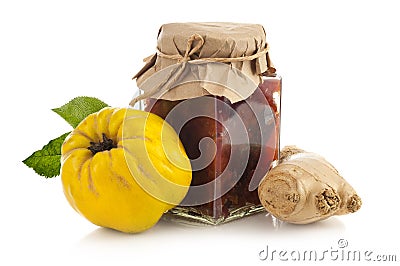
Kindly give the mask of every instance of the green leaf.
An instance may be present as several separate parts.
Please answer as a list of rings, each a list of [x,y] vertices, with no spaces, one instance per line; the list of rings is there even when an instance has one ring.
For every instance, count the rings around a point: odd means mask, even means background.
[[[30,156],[23,161],[23,163],[34,170],[38,174],[47,178],[58,176],[60,174],[61,162],[61,146],[67,136],[71,132],[68,132],[55,139],[52,140],[40,150],[36,151]]]
[[[58,114],[63,118],[74,128],[84,119],[89,115],[98,111],[103,108],[109,106],[107,104],[98,99],[93,97],[82,96],[80,97],[76,97],[66,104],[58,108],[51,109]]]

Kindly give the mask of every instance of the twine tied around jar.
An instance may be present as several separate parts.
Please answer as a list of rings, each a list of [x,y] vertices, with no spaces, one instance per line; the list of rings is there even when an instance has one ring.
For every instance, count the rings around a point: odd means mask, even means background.
[[[165,92],[169,90],[171,85],[178,79],[183,72],[186,66],[187,62],[195,63],[202,62],[211,62],[230,63],[235,62],[250,61],[258,58],[265,55],[267,63],[267,74],[272,74],[276,72],[276,70],[273,65],[268,54],[269,48],[268,44],[260,51],[252,55],[246,56],[234,57],[214,58],[210,57],[206,58],[191,59],[191,56],[201,49],[204,44],[204,38],[200,35],[196,33],[192,35],[188,38],[185,53],[183,56],[179,54],[171,55],[162,53],[161,51],[157,49],[157,56],[168,59],[177,60],[178,67],[173,69],[169,74],[168,78],[166,78],[164,82],[156,86],[131,100],[130,104],[128,105],[133,106],[139,101],[148,98],[157,93],[161,92],[161,89],[164,88]],[[192,48],[193,42],[196,40],[199,42]],[[132,79],[136,79],[137,75],[132,78]]]

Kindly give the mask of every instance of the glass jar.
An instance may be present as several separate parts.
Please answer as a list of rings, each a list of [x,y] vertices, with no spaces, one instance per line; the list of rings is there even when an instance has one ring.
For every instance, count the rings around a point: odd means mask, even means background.
[[[184,218],[183,221],[194,221],[210,224],[218,224],[259,212],[263,210],[258,197],[257,188],[261,180],[279,158],[281,78],[276,74],[269,57],[264,28],[256,24],[220,23],[172,23],[161,26],[157,40],[157,53],[145,59],[146,65],[135,75],[141,94],[132,101],[131,105],[141,100],[142,109],[162,117],[176,130],[191,162],[192,172],[192,181],[188,193],[183,201],[164,216],[169,219]]]
[[[149,98],[144,101],[144,110],[159,115],[175,128],[178,133],[192,164],[193,173],[191,187],[185,199],[180,206],[169,211],[169,218],[180,217],[209,224],[218,224],[264,210],[258,198],[257,188],[258,184],[272,166],[279,158],[280,112],[281,78],[277,74],[262,76],[262,81],[252,95],[246,99],[233,104],[225,97],[208,95],[190,99],[175,101]],[[219,180],[206,188],[203,192],[204,198],[213,200],[196,205],[192,202],[198,192],[193,191],[193,187],[209,184],[214,180]],[[182,121],[186,122],[183,126]]]

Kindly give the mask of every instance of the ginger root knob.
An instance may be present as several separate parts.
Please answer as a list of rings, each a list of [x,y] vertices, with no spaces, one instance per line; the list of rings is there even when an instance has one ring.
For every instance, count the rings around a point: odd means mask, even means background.
[[[280,163],[270,171],[262,180],[258,188],[258,192],[260,200],[265,209],[277,218],[290,223],[301,224],[306,224],[322,220],[335,215],[341,215],[354,212],[360,209],[362,203],[360,198],[355,191],[333,166],[322,157],[316,154],[305,151],[293,146],[289,146],[282,149]]]

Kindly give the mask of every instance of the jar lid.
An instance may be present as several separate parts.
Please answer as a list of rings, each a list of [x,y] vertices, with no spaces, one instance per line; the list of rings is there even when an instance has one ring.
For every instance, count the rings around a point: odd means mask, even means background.
[[[197,97],[208,94],[227,97],[232,102],[243,100],[252,94],[261,80],[260,76],[267,71],[275,71],[269,59],[265,33],[263,26],[256,24],[224,23],[219,22],[215,23],[173,23],[162,25],[159,31],[157,41],[157,53],[145,59],[146,64],[135,76],[138,86],[146,92],[139,98],[154,97],[171,100],[179,100]],[[144,82],[159,71],[166,72],[150,82],[152,89],[144,88]],[[238,80],[242,80],[240,86],[235,86]],[[243,78],[247,84],[243,86]],[[180,84],[175,83],[179,78]],[[213,72],[211,80],[209,74]],[[171,79],[175,82],[167,82]],[[208,82],[202,81],[203,78]],[[228,86],[235,88],[226,88]]]

